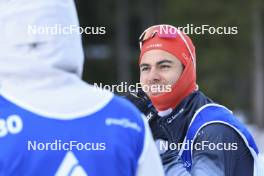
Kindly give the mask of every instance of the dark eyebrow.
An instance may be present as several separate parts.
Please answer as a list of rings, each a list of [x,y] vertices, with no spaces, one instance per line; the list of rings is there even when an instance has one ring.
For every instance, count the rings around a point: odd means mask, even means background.
[[[142,63],[144,64],[140,64],[140,68],[142,67],[146,67],[150,65],[148,64]]]
[[[165,60],[167,59],[163,60],[162,60],[156,63],[156,65],[160,65],[164,63],[174,63],[170,60]]]
[[[165,60],[162,60],[156,63],[156,65],[160,65],[164,63],[174,63],[170,60],[163,59]],[[142,64],[140,64],[140,68],[143,67],[148,67],[151,65],[144,63]]]

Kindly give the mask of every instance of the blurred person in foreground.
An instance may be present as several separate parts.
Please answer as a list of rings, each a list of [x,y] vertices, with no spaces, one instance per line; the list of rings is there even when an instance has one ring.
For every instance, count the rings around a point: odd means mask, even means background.
[[[163,172],[161,162],[147,123],[144,123],[139,111],[128,101],[115,96],[110,92],[99,90],[87,84],[81,80],[83,61],[83,54],[79,32],[69,33],[69,28],[72,24],[78,27],[78,21],[74,4],[72,0],[38,0],[34,1],[24,0],[14,0],[12,1],[1,1],[0,6],[0,41],[0,163],[0,175],[6,176],[10,175],[43,176],[55,175],[60,176],[107,176],[111,175],[120,176],[142,176],[151,175],[162,176]],[[34,26],[47,29],[39,29],[33,34]],[[30,24],[33,29],[28,29]]]
[[[252,136],[243,124],[239,122],[232,112],[225,107],[215,103],[198,90],[198,86],[196,82],[196,57],[195,48],[190,38],[175,27],[170,25],[157,25],[149,28],[144,31],[140,38],[140,54],[139,58],[140,76],[140,83],[143,90],[139,90],[128,95],[127,98],[135,104],[146,116],[148,120],[163,162],[165,172],[167,176],[189,175],[202,176],[206,175],[211,176],[243,176],[264,175],[263,168],[263,162],[259,156],[259,152]]]

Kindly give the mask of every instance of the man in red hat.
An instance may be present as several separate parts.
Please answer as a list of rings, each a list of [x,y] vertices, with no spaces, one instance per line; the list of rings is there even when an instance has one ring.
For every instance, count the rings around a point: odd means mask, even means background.
[[[140,55],[139,59],[140,75],[140,83],[144,89],[126,96],[147,116],[151,129],[162,159],[165,171],[167,176],[186,175],[219,175],[233,176],[236,175],[242,176],[259,175],[263,174],[263,167],[259,152],[253,138],[244,125],[237,120],[229,109],[223,106],[215,103],[198,90],[198,86],[196,82],[196,59],[195,48],[190,38],[175,27],[170,25],[156,25],[145,30],[140,37]]]

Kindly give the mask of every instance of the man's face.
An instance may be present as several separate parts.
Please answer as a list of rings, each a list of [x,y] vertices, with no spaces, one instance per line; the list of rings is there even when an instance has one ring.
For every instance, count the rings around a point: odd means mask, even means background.
[[[152,50],[145,52],[141,59],[140,68],[140,83],[144,86],[149,87],[158,86],[162,87],[163,86],[169,85],[172,87],[173,84],[177,82],[183,71],[183,66],[181,62],[173,55],[168,52],[161,50]],[[160,91],[158,92],[151,89],[147,89],[151,91],[146,91],[147,96],[156,96],[166,91]]]

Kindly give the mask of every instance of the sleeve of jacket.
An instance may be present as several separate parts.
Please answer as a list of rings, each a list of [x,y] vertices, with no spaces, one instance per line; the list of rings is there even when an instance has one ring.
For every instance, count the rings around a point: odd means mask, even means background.
[[[155,144],[150,131],[149,126],[146,120],[144,119],[145,126],[146,131],[145,136],[144,147],[141,155],[139,159],[138,165],[137,176],[160,176],[164,176],[164,173],[160,157],[158,153],[158,151]]]
[[[243,140],[237,132],[230,127],[226,125],[222,124],[211,124],[206,126],[200,130],[193,144],[199,143],[200,148],[196,147],[193,151],[193,163],[191,171],[189,172],[185,169],[181,160],[178,160],[172,164],[166,167],[166,175],[169,176],[175,175],[180,176],[201,176],[199,175],[208,176],[249,176],[253,175],[253,169],[254,161],[249,150],[245,144]]]

